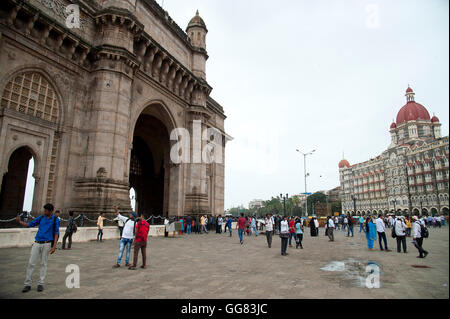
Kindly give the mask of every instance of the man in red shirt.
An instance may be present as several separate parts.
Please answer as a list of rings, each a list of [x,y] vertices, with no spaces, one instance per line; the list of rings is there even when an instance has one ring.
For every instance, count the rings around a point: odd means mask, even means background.
[[[141,268],[146,269],[146,253],[147,241],[149,229],[149,225],[145,219],[145,215],[141,214],[140,219],[137,221],[136,226],[135,236],[133,265],[128,268],[131,270],[136,270],[137,263],[138,259],[139,251],[140,249],[142,251],[142,255],[143,263]]]
[[[294,240],[297,241],[296,234],[295,222],[294,218],[291,217],[289,223],[289,247],[292,247],[292,239],[294,236]]]
[[[237,224],[239,237],[241,245],[243,244],[243,236],[246,226],[247,221],[244,217],[244,215],[245,214],[241,213],[241,217],[238,219],[238,223]]]

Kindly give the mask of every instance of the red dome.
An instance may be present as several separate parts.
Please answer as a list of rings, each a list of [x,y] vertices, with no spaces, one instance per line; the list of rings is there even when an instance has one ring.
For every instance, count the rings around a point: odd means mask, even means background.
[[[431,120],[432,123],[439,123],[440,122],[438,118],[439,117],[433,116],[433,118]]]
[[[348,161],[344,159],[340,161],[339,164],[339,168],[350,167],[350,165]]]
[[[407,91],[406,89],[406,93],[413,93],[413,91],[408,85]]]
[[[424,106],[413,101],[411,101],[401,108],[397,116],[397,117],[396,121],[397,125],[401,124],[404,122],[416,120],[420,119],[421,120],[430,120],[430,116],[428,112]]]
[[[393,129],[397,127],[396,123],[394,122],[393,122],[390,127],[390,129]]]

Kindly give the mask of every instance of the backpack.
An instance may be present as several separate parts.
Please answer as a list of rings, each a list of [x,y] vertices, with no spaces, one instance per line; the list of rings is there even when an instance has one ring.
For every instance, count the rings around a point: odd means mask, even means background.
[[[56,218],[57,218],[54,214],[53,216],[53,220],[52,235],[51,247],[53,247],[55,243],[54,237],[56,232]],[[58,237],[59,239],[59,236]]]
[[[77,225],[75,221],[73,221],[72,228],[72,232],[75,233],[77,232]]]
[[[421,234],[422,238],[428,238],[429,236],[429,232],[427,228],[428,227],[426,227],[421,223],[419,223],[420,225],[421,230]]]
[[[397,237],[395,229],[396,221],[395,221],[392,229],[392,233],[391,234],[392,238],[396,238]]]

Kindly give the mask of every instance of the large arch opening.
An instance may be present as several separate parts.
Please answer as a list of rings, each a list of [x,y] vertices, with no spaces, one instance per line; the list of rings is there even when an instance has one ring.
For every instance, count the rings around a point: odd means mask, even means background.
[[[26,147],[20,147],[12,153],[9,159],[7,172],[3,175],[0,193],[0,219],[9,219],[16,216],[25,210],[29,212],[32,210],[33,197],[35,182],[32,176],[35,163],[32,152]]]
[[[138,214],[143,214],[146,216],[158,216],[166,215],[168,210],[169,166],[170,143],[169,134],[166,125],[156,116],[152,113],[153,107],[148,107],[139,117],[134,128],[133,142],[130,161],[130,169],[129,180],[130,192],[134,190],[135,209]]]

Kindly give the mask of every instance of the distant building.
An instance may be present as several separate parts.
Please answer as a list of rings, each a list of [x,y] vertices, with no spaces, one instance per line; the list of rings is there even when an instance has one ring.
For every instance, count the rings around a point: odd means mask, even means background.
[[[340,186],[337,187],[332,189],[325,192],[328,198],[328,202],[336,202],[340,200]]]
[[[340,161],[339,166],[341,189],[340,194],[343,212],[360,214],[397,212],[406,213],[411,212],[416,215],[429,213],[434,214],[448,214],[449,208],[449,142],[448,137],[441,137],[441,125],[439,120],[435,115],[431,118],[426,108],[414,100],[415,93],[409,86],[406,92],[407,103],[399,110],[396,121],[390,125],[391,144],[382,154],[373,159],[360,163],[352,165],[345,159]]]
[[[263,200],[257,199],[253,200],[249,203],[249,209],[260,208],[264,207],[263,202]]]

